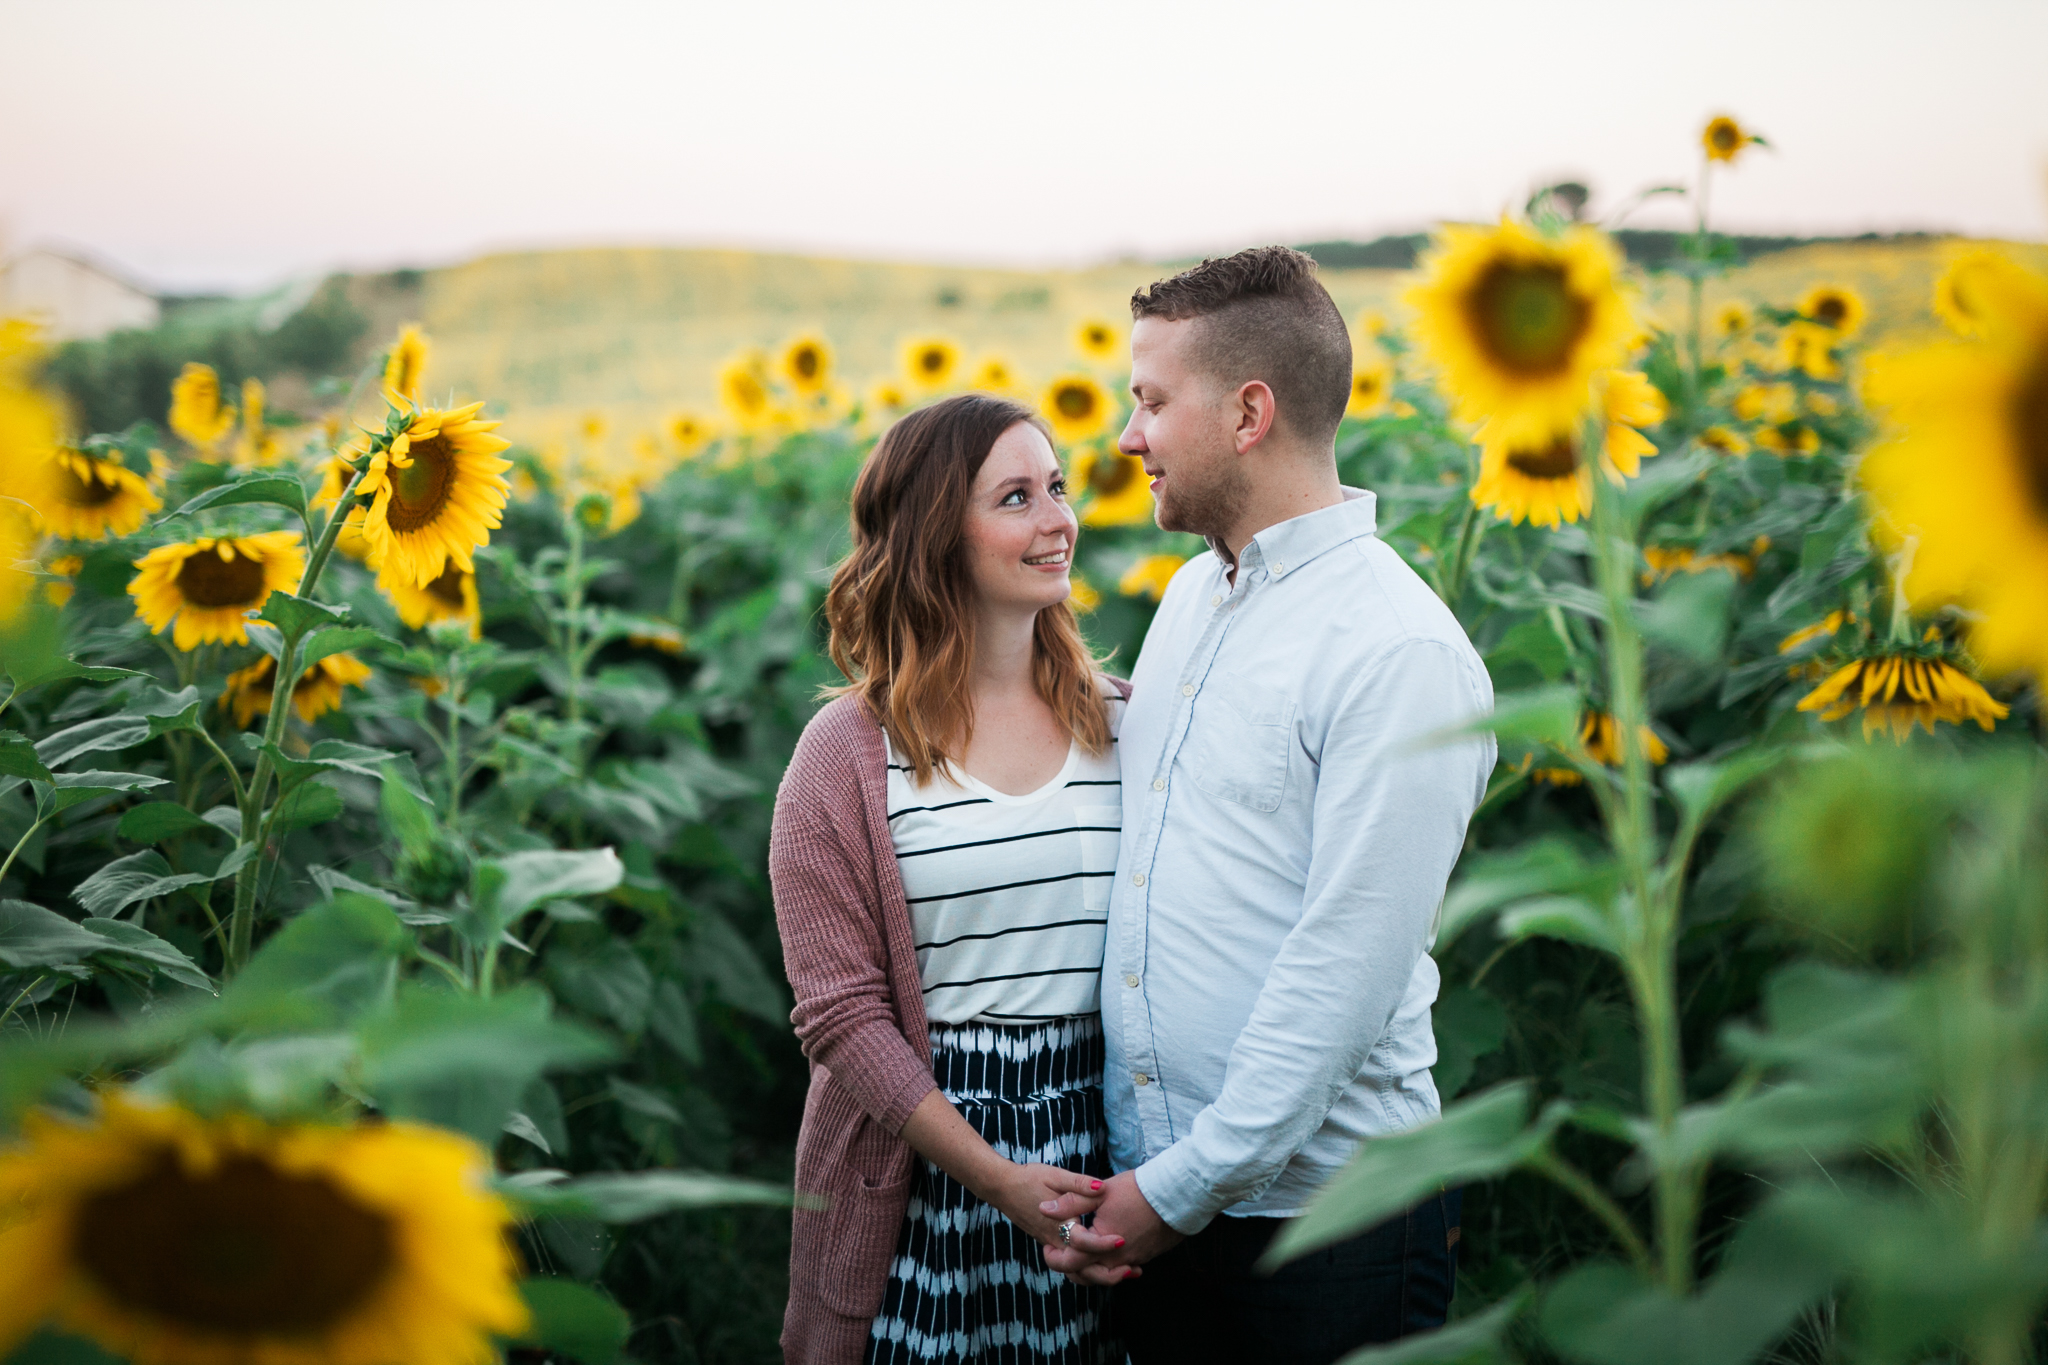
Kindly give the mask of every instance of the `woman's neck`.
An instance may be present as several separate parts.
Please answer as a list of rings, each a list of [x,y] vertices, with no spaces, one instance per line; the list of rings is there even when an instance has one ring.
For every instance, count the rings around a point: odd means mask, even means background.
[[[977,616],[970,684],[977,698],[993,699],[1035,690],[1034,666],[1036,610],[1026,612],[984,607]]]

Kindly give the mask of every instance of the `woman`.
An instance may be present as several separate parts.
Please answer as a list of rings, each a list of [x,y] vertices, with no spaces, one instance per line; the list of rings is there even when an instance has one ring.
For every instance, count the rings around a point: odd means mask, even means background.
[[[792,1017],[813,1072],[797,1152],[797,1210],[783,1350],[796,1365],[940,1361],[1095,1362],[1122,1359],[1103,1322],[1103,1290],[1071,1285],[1044,1265],[1039,1244],[1066,1240],[1098,1250],[1119,1244],[1039,1210],[1058,1194],[1091,1195],[1109,1173],[1102,1107],[1098,979],[1120,821],[1120,789],[1113,745],[1127,688],[1098,674],[1067,603],[1077,525],[1045,427],[1026,407],[984,395],[961,395],[907,415],[880,438],[853,490],[853,553],[837,568],[826,603],[832,657],[850,681],[805,729],[779,792],[769,859],[777,916],[797,1005]]]

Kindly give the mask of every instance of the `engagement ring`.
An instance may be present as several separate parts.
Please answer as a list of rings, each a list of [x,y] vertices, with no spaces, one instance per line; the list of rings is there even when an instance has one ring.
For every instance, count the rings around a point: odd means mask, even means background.
[[[1069,1220],[1059,1225],[1058,1230],[1062,1243],[1071,1246],[1072,1231],[1076,1225],[1077,1220]]]

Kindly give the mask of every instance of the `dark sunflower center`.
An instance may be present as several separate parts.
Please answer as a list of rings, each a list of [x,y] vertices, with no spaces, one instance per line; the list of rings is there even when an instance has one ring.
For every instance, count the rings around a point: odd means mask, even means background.
[[[798,376],[806,380],[815,378],[820,368],[820,355],[814,348],[805,347],[798,350],[793,357],[793,369]]]
[[[205,1176],[189,1175],[168,1155],[157,1167],[130,1185],[100,1194],[82,1204],[76,1220],[74,1253],[83,1269],[121,1304],[197,1330],[233,1334],[310,1334],[329,1328],[355,1309],[395,1267],[396,1249],[392,1226],[382,1215],[361,1207],[326,1179],[286,1174],[257,1159],[230,1159]]]
[[[2031,363],[2016,392],[2012,415],[2015,439],[2023,477],[2033,496],[2037,513],[2048,520],[2048,339],[2044,339],[2037,347]]]
[[[1091,328],[1087,335],[1088,342],[1091,347],[1101,347],[1107,344],[1108,338],[1106,331],[1099,328]]]
[[[1847,302],[1839,296],[1828,295],[1823,297],[1817,302],[1814,312],[1814,319],[1831,328],[1839,327],[1847,315]]]
[[[1094,394],[1085,387],[1076,385],[1063,387],[1055,394],[1055,407],[1062,417],[1072,420],[1082,420],[1092,416],[1097,408]]]
[[[1131,484],[1139,463],[1119,454],[1095,461],[1091,466],[1087,482],[1090,489],[1101,496],[1113,497]]]
[[[217,548],[210,548],[185,558],[175,582],[184,601],[201,608],[254,607],[264,597],[264,576],[262,560],[230,551],[228,559],[222,560]]]
[[[1575,442],[1567,437],[1556,438],[1548,447],[1530,450],[1514,450],[1506,458],[1506,464],[1529,478],[1556,480],[1573,475],[1578,470],[1579,460]]]
[[[94,507],[110,502],[118,495],[119,488],[111,482],[102,482],[96,470],[82,477],[68,464],[59,464],[60,497],[71,506]]]
[[[1716,150],[1725,152],[1733,150],[1737,144],[1737,133],[1734,127],[1725,123],[1714,125],[1711,135]]]
[[[1378,395],[1380,387],[1378,379],[1374,376],[1362,375],[1354,379],[1354,395],[1363,400],[1370,400]]]
[[[454,449],[445,437],[438,434],[432,438],[413,442],[410,447],[411,465],[393,471],[391,502],[386,515],[391,529],[398,532],[414,531],[437,520],[446,507],[454,484],[457,464]]]
[[[921,371],[927,374],[937,374],[944,368],[945,360],[944,353],[934,348],[925,350],[920,353],[918,364]]]
[[[425,590],[430,596],[455,609],[462,609],[465,605],[463,591],[463,576],[461,570],[451,565],[427,585]]]
[[[1589,324],[1589,308],[1569,290],[1566,273],[1560,266],[1500,263],[1488,268],[1471,294],[1473,318],[1483,345],[1500,365],[1525,374],[1544,375],[1561,372],[1569,366],[1573,348]]]

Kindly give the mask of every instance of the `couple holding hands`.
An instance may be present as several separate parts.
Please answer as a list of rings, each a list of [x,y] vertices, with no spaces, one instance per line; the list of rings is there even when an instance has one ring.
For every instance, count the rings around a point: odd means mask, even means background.
[[[1209,541],[1172,579],[1127,682],[1103,674],[1067,606],[1077,523],[1047,430],[1028,408],[990,395],[963,394],[909,414],[883,434],[853,490],[854,545],[826,599],[832,657],[850,681],[806,728],[780,789],[769,856],[775,906],[811,1080],[797,1152],[795,1232],[783,1350],[798,1365],[916,1362],[1321,1362],[1443,1322],[1454,1281],[1459,1196],[1448,1190],[1365,1234],[1265,1273],[1254,1268],[1267,1244],[1365,1140],[1434,1119],[1431,927],[1495,757],[1489,736],[1425,748],[1422,739],[1492,708],[1488,674],[1452,613],[1375,533],[1374,495],[1340,485],[1333,450],[1353,371],[1345,322],[1304,254],[1273,246],[1207,262],[1133,296],[1131,418],[1118,443],[1151,477],[1158,525]]]

